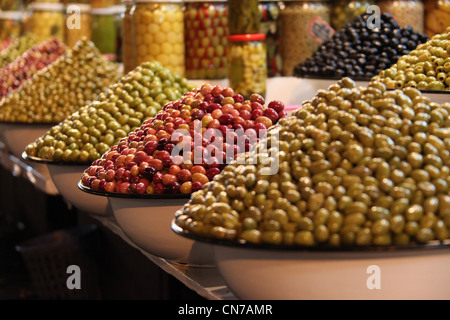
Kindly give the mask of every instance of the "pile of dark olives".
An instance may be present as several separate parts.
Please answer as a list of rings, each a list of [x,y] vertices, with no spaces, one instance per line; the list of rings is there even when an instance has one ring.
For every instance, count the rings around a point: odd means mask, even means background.
[[[203,237],[247,243],[293,246],[378,246],[419,244],[450,239],[450,104],[437,105],[415,88],[388,90],[381,81],[371,81],[368,87],[357,87],[352,79],[343,78],[325,90],[319,90],[314,98],[305,102],[292,116],[282,119],[268,131],[267,140],[262,139],[258,144],[266,143],[273,161],[279,160],[278,171],[267,173],[267,161],[261,162],[257,147],[251,150],[239,165],[237,161],[225,168],[200,190],[193,193],[188,203],[175,213],[175,223],[187,232]],[[273,135],[280,139],[277,146],[270,142]],[[254,164],[244,160],[257,158]]]
[[[100,158],[103,153],[107,151],[121,139],[127,137],[128,133],[133,131],[142,125],[144,120],[155,116],[167,102],[179,99],[183,94],[191,89],[186,79],[172,74],[168,69],[163,67],[159,62],[145,62],[124,76],[116,83],[112,85],[98,95],[97,100],[75,112],[53,127],[45,134],[26,147],[26,153],[30,156],[57,162],[66,162],[91,163]]]
[[[57,123],[63,120],[82,107],[93,101],[106,87],[114,83],[119,79],[120,73],[116,63],[106,60],[92,42],[83,39],[53,63],[47,67],[37,72],[33,77],[14,92],[5,97],[0,103],[0,121],[7,122],[32,123]]]
[[[334,78],[350,77],[355,80],[368,80],[394,64],[402,56],[408,53],[422,43],[428,40],[428,35],[413,30],[409,25],[402,29],[389,13],[382,13],[380,19],[380,28],[371,28],[368,14],[361,15],[334,34],[332,38],[321,45],[315,53],[304,62],[296,66],[293,74],[300,77],[307,76]]]

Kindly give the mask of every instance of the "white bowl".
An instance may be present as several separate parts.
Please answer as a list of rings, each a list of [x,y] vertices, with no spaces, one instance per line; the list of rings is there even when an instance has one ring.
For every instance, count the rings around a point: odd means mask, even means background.
[[[221,274],[231,290],[238,298],[248,300],[411,300],[438,300],[450,298],[450,246],[432,249],[405,249],[358,251],[295,251],[291,250],[279,251],[267,249],[256,249],[218,245],[213,245],[216,264]]]
[[[4,142],[8,149],[12,154],[18,158],[21,158],[23,152],[27,146],[29,144],[35,141],[35,140],[43,135],[52,128],[53,124],[36,124],[2,123],[1,125],[3,138]]]
[[[112,216],[112,212],[106,197],[102,197],[86,193],[80,190],[77,185],[81,178],[83,172],[87,169],[88,165],[53,164],[47,163],[48,168],[51,177],[56,187],[63,198],[68,202],[78,209],[91,214],[103,216]]]
[[[183,206],[189,200],[176,198],[168,199],[151,199],[128,197],[108,197],[115,218],[119,226],[132,242],[145,251],[155,256],[174,262],[185,264],[192,266],[214,266],[212,246],[179,236],[171,230],[171,221],[173,220],[175,212]]]

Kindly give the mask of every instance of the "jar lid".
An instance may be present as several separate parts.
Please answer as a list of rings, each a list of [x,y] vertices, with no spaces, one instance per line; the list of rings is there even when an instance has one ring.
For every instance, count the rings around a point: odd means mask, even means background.
[[[227,0],[184,0],[185,3],[190,3],[203,2],[201,3],[206,2],[215,2],[213,3],[220,2],[227,2]]]
[[[66,9],[69,9],[71,7],[77,7],[79,8],[81,13],[87,13],[91,11],[91,6],[90,4],[72,3],[68,3]]]
[[[120,14],[125,12],[126,10],[126,5],[124,4],[120,4],[118,5],[113,5],[112,7],[116,14]]]
[[[166,3],[181,3],[184,1],[182,0],[136,0],[135,3]]]
[[[53,11],[63,11],[64,9],[64,4],[62,3],[54,3],[38,2],[34,2],[30,4],[30,8],[33,10]]]
[[[115,6],[109,6],[111,7],[97,8],[92,8],[90,11],[91,15],[115,15],[117,14],[117,10],[113,7]]]
[[[0,19],[5,20],[22,20],[24,15],[23,14],[21,11],[0,11]]]
[[[232,35],[228,36],[228,41],[244,42],[245,41],[262,41],[266,39],[266,35],[264,34],[240,34],[236,35]]]

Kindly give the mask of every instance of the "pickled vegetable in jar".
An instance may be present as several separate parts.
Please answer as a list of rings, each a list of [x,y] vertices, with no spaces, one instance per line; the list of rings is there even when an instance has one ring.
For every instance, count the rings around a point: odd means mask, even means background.
[[[21,2],[16,0],[0,0],[0,11],[19,11],[21,8]]]
[[[424,0],[425,12],[425,23],[424,30],[429,37],[439,34],[444,33],[447,27],[450,26],[450,0]]]
[[[116,61],[118,62],[122,62],[122,41],[123,43],[122,36],[122,21],[124,17],[124,14],[126,10],[126,6],[123,4],[116,4],[112,6],[112,10],[114,11],[114,20],[116,31],[116,54],[117,58]]]
[[[260,21],[259,0],[229,0],[228,3],[228,30],[230,35],[243,34],[252,34],[259,33],[260,27]]]
[[[60,3],[38,2],[34,2],[30,4],[30,8],[32,12],[30,19],[30,23],[31,31],[38,36],[41,42],[50,38],[55,37],[64,42],[65,33],[65,23],[64,4]]]
[[[90,40],[91,38],[91,27],[92,21],[90,12],[91,6],[87,4],[72,3],[67,5],[66,16],[66,21],[65,42],[68,46],[73,47],[83,36]],[[79,18],[77,22],[74,16],[75,14],[79,14]],[[76,6],[72,8],[79,8],[77,9],[71,10],[72,6]],[[79,25],[76,24],[79,22]]]
[[[280,41],[280,37],[279,33],[280,25],[279,20],[280,10],[280,6],[278,1],[260,1],[259,8],[261,14],[260,33],[265,34],[266,36],[267,60],[268,72],[268,76],[272,77],[280,75],[282,65],[280,51],[279,53]]]
[[[133,16],[135,8],[134,0],[126,0],[124,2],[126,9],[122,21],[122,59],[124,71],[125,74],[129,72],[134,69],[137,65],[136,64],[134,37],[133,24]]]
[[[334,31],[329,24],[330,20],[330,8],[327,1],[284,1],[284,9],[283,7],[280,14],[281,24],[281,33],[282,37],[281,41],[282,73],[283,76],[292,76],[295,66],[303,62],[313,54],[323,42],[329,40],[334,33]]]
[[[228,37],[227,64],[229,85],[236,93],[240,94],[246,99],[250,98],[252,93],[256,93],[265,96],[266,90],[267,72],[265,34],[248,34],[246,35],[231,35]]]
[[[351,22],[358,16],[362,14],[366,13],[368,7],[375,4],[375,0],[356,0],[352,1],[344,0],[339,0],[335,1],[332,1],[331,11],[331,15],[330,19],[331,21],[331,25],[336,31],[342,28],[346,24]]]
[[[0,42],[5,39],[12,38],[10,39],[18,38],[22,34],[23,30],[22,22],[23,20],[23,16],[22,12],[18,11],[0,11]]]
[[[107,8],[91,8],[92,24],[92,40],[101,53],[105,56],[112,61],[116,61],[117,57],[116,48],[117,32],[115,23],[114,12],[115,14],[114,8],[111,6]]]
[[[401,27],[411,26],[415,30],[420,32],[424,32],[424,5],[421,0],[381,0],[378,4],[382,12],[387,12],[391,14],[397,21]]]
[[[185,56],[184,33],[184,18],[182,0],[153,1],[149,0],[136,0],[136,6],[133,21],[135,35],[134,37],[136,49],[136,61],[138,65],[145,61],[157,61],[177,75],[184,76],[185,72]]]
[[[226,52],[228,31],[227,8],[227,1],[191,1],[187,0],[185,3],[185,36],[186,68],[186,77],[189,79],[221,79],[227,77],[227,63]]]

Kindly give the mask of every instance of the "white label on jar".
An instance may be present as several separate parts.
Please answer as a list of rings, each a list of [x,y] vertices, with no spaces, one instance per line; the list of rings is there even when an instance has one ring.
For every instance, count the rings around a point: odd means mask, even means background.
[[[319,16],[317,16],[309,22],[308,29],[308,33],[311,37],[317,44],[321,44],[326,41],[328,40],[334,35],[335,31],[324,19]]]

